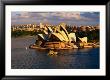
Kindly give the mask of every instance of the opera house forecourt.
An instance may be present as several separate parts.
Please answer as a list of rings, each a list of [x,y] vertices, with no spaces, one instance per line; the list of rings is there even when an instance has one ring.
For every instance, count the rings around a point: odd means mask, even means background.
[[[40,28],[42,28],[41,33],[39,33],[37,34],[37,38],[35,43],[30,45],[29,48],[34,49],[39,49],[44,50],[42,49],[46,50],[44,49],[55,50],[65,50],[69,49],[84,48],[94,48],[99,47],[99,42],[94,40],[92,42],[88,42],[88,37],[86,36],[82,36],[82,37],[77,35],[75,30],[74,32],[71,31],[66,30],[69,28],[65,28],[68,26],[64,23],[60,23],[60,24],[56,26],[52,26],[54,27],[47,25],[43,25],[41,22],[40,24]]]

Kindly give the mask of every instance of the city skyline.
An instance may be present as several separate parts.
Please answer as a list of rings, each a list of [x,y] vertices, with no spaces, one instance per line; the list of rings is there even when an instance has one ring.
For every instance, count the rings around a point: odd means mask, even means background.
[[[11,23],[12,25],[23,24],[38,24],[42,22],[42,23],[46,23],[55,25],[63,22],[68,24],[72,25],[76,24],[74,25],[95,25],[99,24],[100,19],[99,21],[100,13],[98,12],[31,12],[21,11],[23,12],[19,11],[21,12],[15,11],[17,12],[11,12]]]

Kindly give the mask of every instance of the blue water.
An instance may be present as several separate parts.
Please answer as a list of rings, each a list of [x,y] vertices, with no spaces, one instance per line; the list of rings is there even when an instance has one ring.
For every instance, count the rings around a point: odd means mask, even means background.
[[[66,50],[58,51],[58,54],[56,55],[48,55],[49,51],[47,50],[38,50],[40,51],[33,49],[29,49],[28,47],[29,45],[34,43],[35,41],[35,37],[24,37],[22,38],[12,38],[11,45],[12,43],[11,50],[11,68],[14,69],[99,69],[99,48],[93,48],[89,49],[91,48],[82,49]],[[27,46],[27,50],[26,48]]]

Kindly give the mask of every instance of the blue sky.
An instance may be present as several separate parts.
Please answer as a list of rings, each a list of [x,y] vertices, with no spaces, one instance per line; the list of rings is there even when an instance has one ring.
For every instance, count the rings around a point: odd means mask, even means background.
[[[12,25],[17,24],[31,24],[36,23],[34,24],[39,24],[40,22],[45,23],[56,25],[62,22],[65,22],[66,24],[73,25],[95,25],[99,24],[100,19],[99,16],[100,18],[100,13],[98,12],[27,12],[23,11],[21,12],[12,12],[11,15],[11,21]]]

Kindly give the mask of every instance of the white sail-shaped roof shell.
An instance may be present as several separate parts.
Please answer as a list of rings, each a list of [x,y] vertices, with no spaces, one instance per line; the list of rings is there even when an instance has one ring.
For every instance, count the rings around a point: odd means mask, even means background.
[[[47,27],[51,33],[52,32],[53,32],[52,28],[51,27]]]
[[[69,35],[68,33],[70,41],[75,41],[76,43],[76,37],[75,33],[70,33]]]
[[[38,34],[38,36],[42,38],[44,40],[48,40],[47,36],[42,34]]]
[[[87,37],[82,37],[84,38],[79,38],[81,41],[87,43]]]
[[[59,33],[52,33],[52,35],[53,35],[61,41],[65,41],[64,37]]]
[[[57,30],[59,34],[60,32],[60,36],[61,34],[64,39],[64,41],[69,41],[68,37],[67,36],[63,30],[62,31],[58,30]]]
[[[69,40],[68,31],[64,28],[66,27],[62,26],[61,27],[66,35]]]
[[[67,36],[64,31],[61,31],[62,36],[64,37],[65,41],[69,41],[68,37]]]

